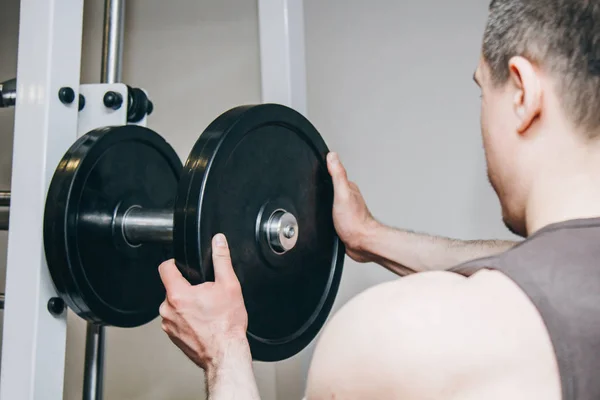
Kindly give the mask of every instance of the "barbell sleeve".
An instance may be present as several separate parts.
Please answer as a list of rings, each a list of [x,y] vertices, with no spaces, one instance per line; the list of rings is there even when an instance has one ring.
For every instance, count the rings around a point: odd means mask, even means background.
[[[172,210],[150,210],[139,207],[132,207],[127,211],[123,217],[122,226],[122,231],[127,242],[133,245],[138,245],[144,243],[170,243],[173,239],[173,220],[174,214]]]
[[[150,210],[137,207],[133,207],[125,213],[122,219],[121,231],[126,241],[132,245],[138,245],[144,243],[170,243],[173,239],[173,210]],[[7,231],[9,226],[10,209],[8,206],[10,203],[10,192],[6,197],[3,191],[0,195],[0,231]]]

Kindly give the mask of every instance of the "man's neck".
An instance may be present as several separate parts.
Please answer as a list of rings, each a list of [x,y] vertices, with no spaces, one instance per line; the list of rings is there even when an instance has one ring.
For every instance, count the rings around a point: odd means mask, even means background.
[[[600,164],[594,170],[592,165],[583,172],[573,171],[569,173],[562,171],[561,175],[547,174],[545,178],[538,180],[538,184],[531,191],[526,211],[526,223],[528,235],[532,234],[546,226],[553,224],[570,220],[594,218],[600,217]]]

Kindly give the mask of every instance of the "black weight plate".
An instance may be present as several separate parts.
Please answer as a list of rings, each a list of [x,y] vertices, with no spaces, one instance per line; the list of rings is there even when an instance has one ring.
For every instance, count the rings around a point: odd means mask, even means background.
[[[333,186],[326,167],[327,146],[313,125],[299,113],[282,105],[267,104],[234,108],[217,118],[198,139],[184,167],[176,202],[174,224],[174,246],[175,258],[182,273],[194,284],[214,280],[210,241],[215,234],[223,233],[227,236],[235,271],[241,283],[249,318],[248,336],[254,360],[277,361],[293,356],[307,346],[315,337],[327,318],[338,290],[345,250],[335,231],[332,218]],[[293,213],[298,222],[299,232],[295,248],[282,255],[271,250],[259,228],[277,208]]]
[[[157,317],[159,307],[165,296],[165,291],[158,273],[159,263],[173,257],[171,244],[130,246],[124,239],[121,232],[115,232],[114,218],[133,205],[154,209],[173,208],[182,165],[176,153],[159,135],[148,129],[137,126],[123,126],[98,129],[90,132],[78,139],[64,156],[55,172],[49,188],[44,218],[44,239],[47,262],[57,291],[73,311],[89,322],[120,327],[133,327],[145,324]]]

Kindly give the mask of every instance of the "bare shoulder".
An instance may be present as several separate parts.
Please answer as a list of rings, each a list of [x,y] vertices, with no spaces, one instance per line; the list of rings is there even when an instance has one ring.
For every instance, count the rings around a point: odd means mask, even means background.
[[[488,382],[485,387],[501,381],[503,390],[494,390],[500,397],[517,399],[507,383],[508,375],[524,369],[532,369],[544,376],[546,386],[555,391],[558,387],[549,383],[548,378],[559,382],[551,344],[541,317],[527,297],[509,278],[496,271],[482,271],[469,278],[447,272],[432,272],[417,274],[370,288],[353,299],[338,311],[325,328],[317,346],[309,373],[308,400],[326,399],[333,394],[342,398],[373,398],[384,394],[374,391],[385,390],[385,398],[472,398],[462,396],[454,397],[459,393],[482,390],[482,382]],[[472,393],[475,398],[496,398],[487,393]],[[534,398],[551,398],[546,394],[541,396],[536,392]],[[527,382],[535,382],[537,378],[529,376]],[[521,372],[515,379],[526,378]],[[516,384],[524,392],[523,383]],[[530,399],[533,393],[527,392]]]

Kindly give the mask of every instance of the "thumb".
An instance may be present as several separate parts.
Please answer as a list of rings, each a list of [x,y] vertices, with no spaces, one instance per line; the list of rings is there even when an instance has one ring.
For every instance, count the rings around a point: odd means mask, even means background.
[[[180,292],[191,285],[182,275],[178,268],[173,260],[169,260],[162,263],[159,267],[159,274],[167,292],[167,296],[169,297],[176,293]]]
[[[233,268],[229,249],[226,238],[223,234],[218,234],[214,236],[212,243],[212,255],[214,268],[215,282],[229,283],[238,280]]]
[[[350,189],[346,170],[342,164],[337,153],[332,152],[327,155],[327,163],[329,172],[332,178],[333,183],[334,187],[334,193],[336,197],[346,198],[349,197]]]

